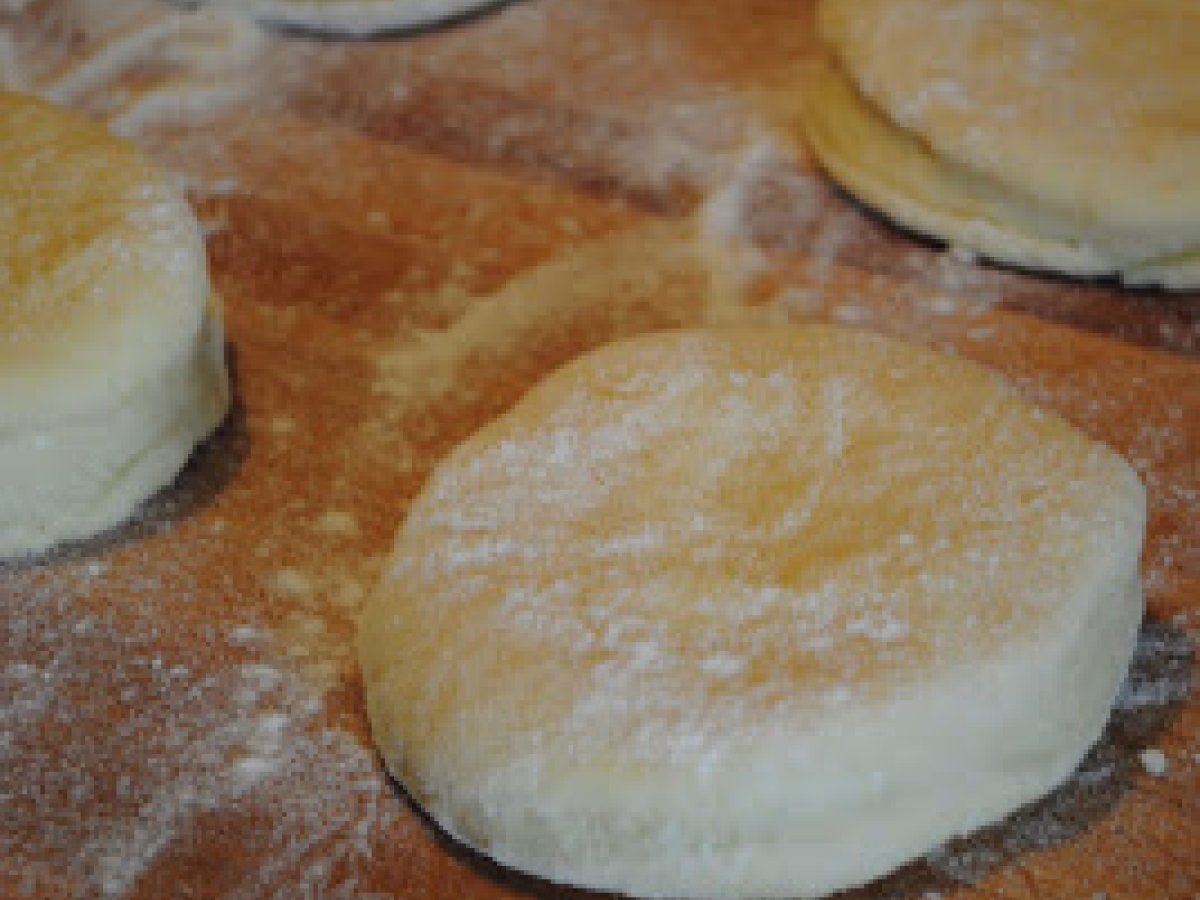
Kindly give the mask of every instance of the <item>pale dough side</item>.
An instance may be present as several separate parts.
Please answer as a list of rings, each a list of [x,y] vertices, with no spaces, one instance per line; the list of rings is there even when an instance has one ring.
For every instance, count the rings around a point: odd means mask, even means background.
[[[360,656],[373,732],[390,769],[443,828],[498,860],[552,880],[646,896],[813,896],[871,880],[949,838],[996,820],[1064,780],[1099,733],[1128,661],[1142,608],[1138,572],[1146,500],[1137,476],[1115,453],[1020,399],[1000,378],[978,366],[868,334],[812,325],[659,333],[608,346],[567,365],[449,455],[410,508],[387,573],[361,620]]]
[[[936,156],[919,136],[898,127],[867,102],[847,76],[833,65],[823,63],[813,66],[805,94],[803,125],[808,142],[823,168],[852,194],[899,224],[935,238],[959,244],[989,258],[1015,265],[1085,277],[1114,276],[1129,284],[1157,285],[1178,289],[1200,286],[1200,249],[1159,258],[1129,257],[1121,246],[1106,243],[1104,234],[1093,231],[1090,217],[1069,208],[1058,208],[965,166]]]
[[[229,399],[219,302],[210,293],[203,240],[191,209],[167,177],[153,170],[132,146],[73,114],[32,98],[0,93],[0,474],[0,556],[41,551],[63,540],[88,536],[126,518],[140,502],[175,476],[194,448],[223,418]]]
[[[1122,259],[1149,260],[1200,249],[1200,5],[1169,0],[1007,0],[1001,4],[973,0],[824,0],[818,10],[820,33],[855,86],[894,124],[918,136],[937,157],[983,175],[1054,210],[1063,210],[1087,222],[1081,237],[1113,249]]]

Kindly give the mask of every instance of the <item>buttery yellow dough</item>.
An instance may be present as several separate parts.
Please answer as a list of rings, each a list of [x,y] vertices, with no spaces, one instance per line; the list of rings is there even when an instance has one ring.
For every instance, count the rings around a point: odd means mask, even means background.
[[[215,427],[227,409],[228,391],[219,307],[210,293],[202,236],[189,206],[167,178],[153,170],[132,146],[75,115],[31,98],[0,92],[0,556],[38,552],[63,540],[87,536],[117,523],[177,473],[197,443]]]
[[[1163,0],[1132,4],[1118,0],[1014,0],[1000,4],[965,0],[824,0],[819,9],[819,28],[834,60],[818,71],[808,98],[806,129],[820,161],[847,188],[900,223],[1004,261],[1079,275],[1115,275],[1127,282],[1186,288],[1200,284],[1200,55],[1200,6]]]
[[[649,896],[813,896],[871,880],[947,839],[994,821],[1065,779],[1099,732],[1128,661],[1142,607],[1137,567],[1146,507],[1139,479],[1119,457],[1054,416],[1025,404],[998,376],[972,364],[864,333],[810,326],[667,332],[608,346],[566,366],[454,451],[434,472],[400,530],[390,565],[361,622],[360,655],[372,728],[387,765],[437,822],[454,836],[505,863],[556,881]]]

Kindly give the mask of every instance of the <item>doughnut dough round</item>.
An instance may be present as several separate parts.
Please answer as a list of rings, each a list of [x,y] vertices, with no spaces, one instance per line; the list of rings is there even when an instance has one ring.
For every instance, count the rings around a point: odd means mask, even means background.
[[[389,769],[443,829],[498,861],[556,881],[647,896],[813,896],[869,881],[949,838],[994,821],[1063,781],[1099,734],[1129,659],[1142,607],[1137,566],[1145,515],[1144,489],[1125,461],[1052,415],[1027,406],[998,376],[972,364],[865,333],[815,326],[659,333],[608,346],[568,364],[444,459],[408,512],[384,579],[364,610],[359,647],[372,730]]]
[[[261,21],[279,25],[336,34],[362,36],[386,31],[414,28],[441,23],[487,7],[499,5],[504,0],[248,0],[237,0],[238,8],[247,8],[251,14]],[[231,0],[218,0],[216,2],[229,4]]]
[[[203,240],[190,207],[166,177],[154,171],[133,147],[72,113],[31,98],[0,92],[0,556],[40,552],[63,540],[86,537],[126,519],[137,504],[173,478],[198,442],[210,433],[228,409],[228,391],[219,307],[210,293]]]
[[[807,131],[820,161],[848,189],[902,224],[968,246],[998,260],[1077,275],[1116,275],[1125,281],[1186,288],[1200,285],[1200,43],[1200,7],[1168,0],[1132,4],[1118,0],[1020,0],[987,4],[972,0],[824,0],[818,11],[820,34],[833,53],[832,67],[821,70],[808,97]]]

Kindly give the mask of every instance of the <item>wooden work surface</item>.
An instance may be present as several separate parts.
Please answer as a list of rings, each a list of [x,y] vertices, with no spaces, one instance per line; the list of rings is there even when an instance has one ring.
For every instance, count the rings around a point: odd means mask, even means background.
[[[379,41],[343,42],[264,31],[230,18],[191,18],[145,0],[0,1],[0,79],[105,118],[182,176],[208,233],[213,280],[224,298],[237,405],[180,479],[122,529],[34,561],[0,565],[0,897],[156,898],[495,898],[583,896],[504,871],[437,835],[382,772],[367,731],[352,644],[355,618],[413,496],[443,454],[564,360],[617,336],[678,324],[826,319],[889,332],[975,358],[1005,372],[1027,393],[1125,454],[1144,476],[1152,505],[1143,567],[1149,614],[1108,734],[1070,782],[1043,802],[977,837],[943,848],[853,898],[1192,900],[1200,895],[1200,701],[1193,692],[1200,598],[1200,295],[1126,291],[988,268],[890,228],[844,198],[818,175],[796,138],[804,63],[814,52],[810,3],[778,0],[528,0],[440,30]]]

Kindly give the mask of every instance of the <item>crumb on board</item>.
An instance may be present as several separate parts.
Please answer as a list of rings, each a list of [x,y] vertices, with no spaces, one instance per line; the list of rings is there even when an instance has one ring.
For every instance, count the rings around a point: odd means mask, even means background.
[[[1144,770],[1149,774],[1155,777],[1163,777],[1167,772],[1169,767],[1169,763],[1166,756],[1162,750],[1155,748],[1149,748],[1144,750],[1139,754],[1139,758]]]

